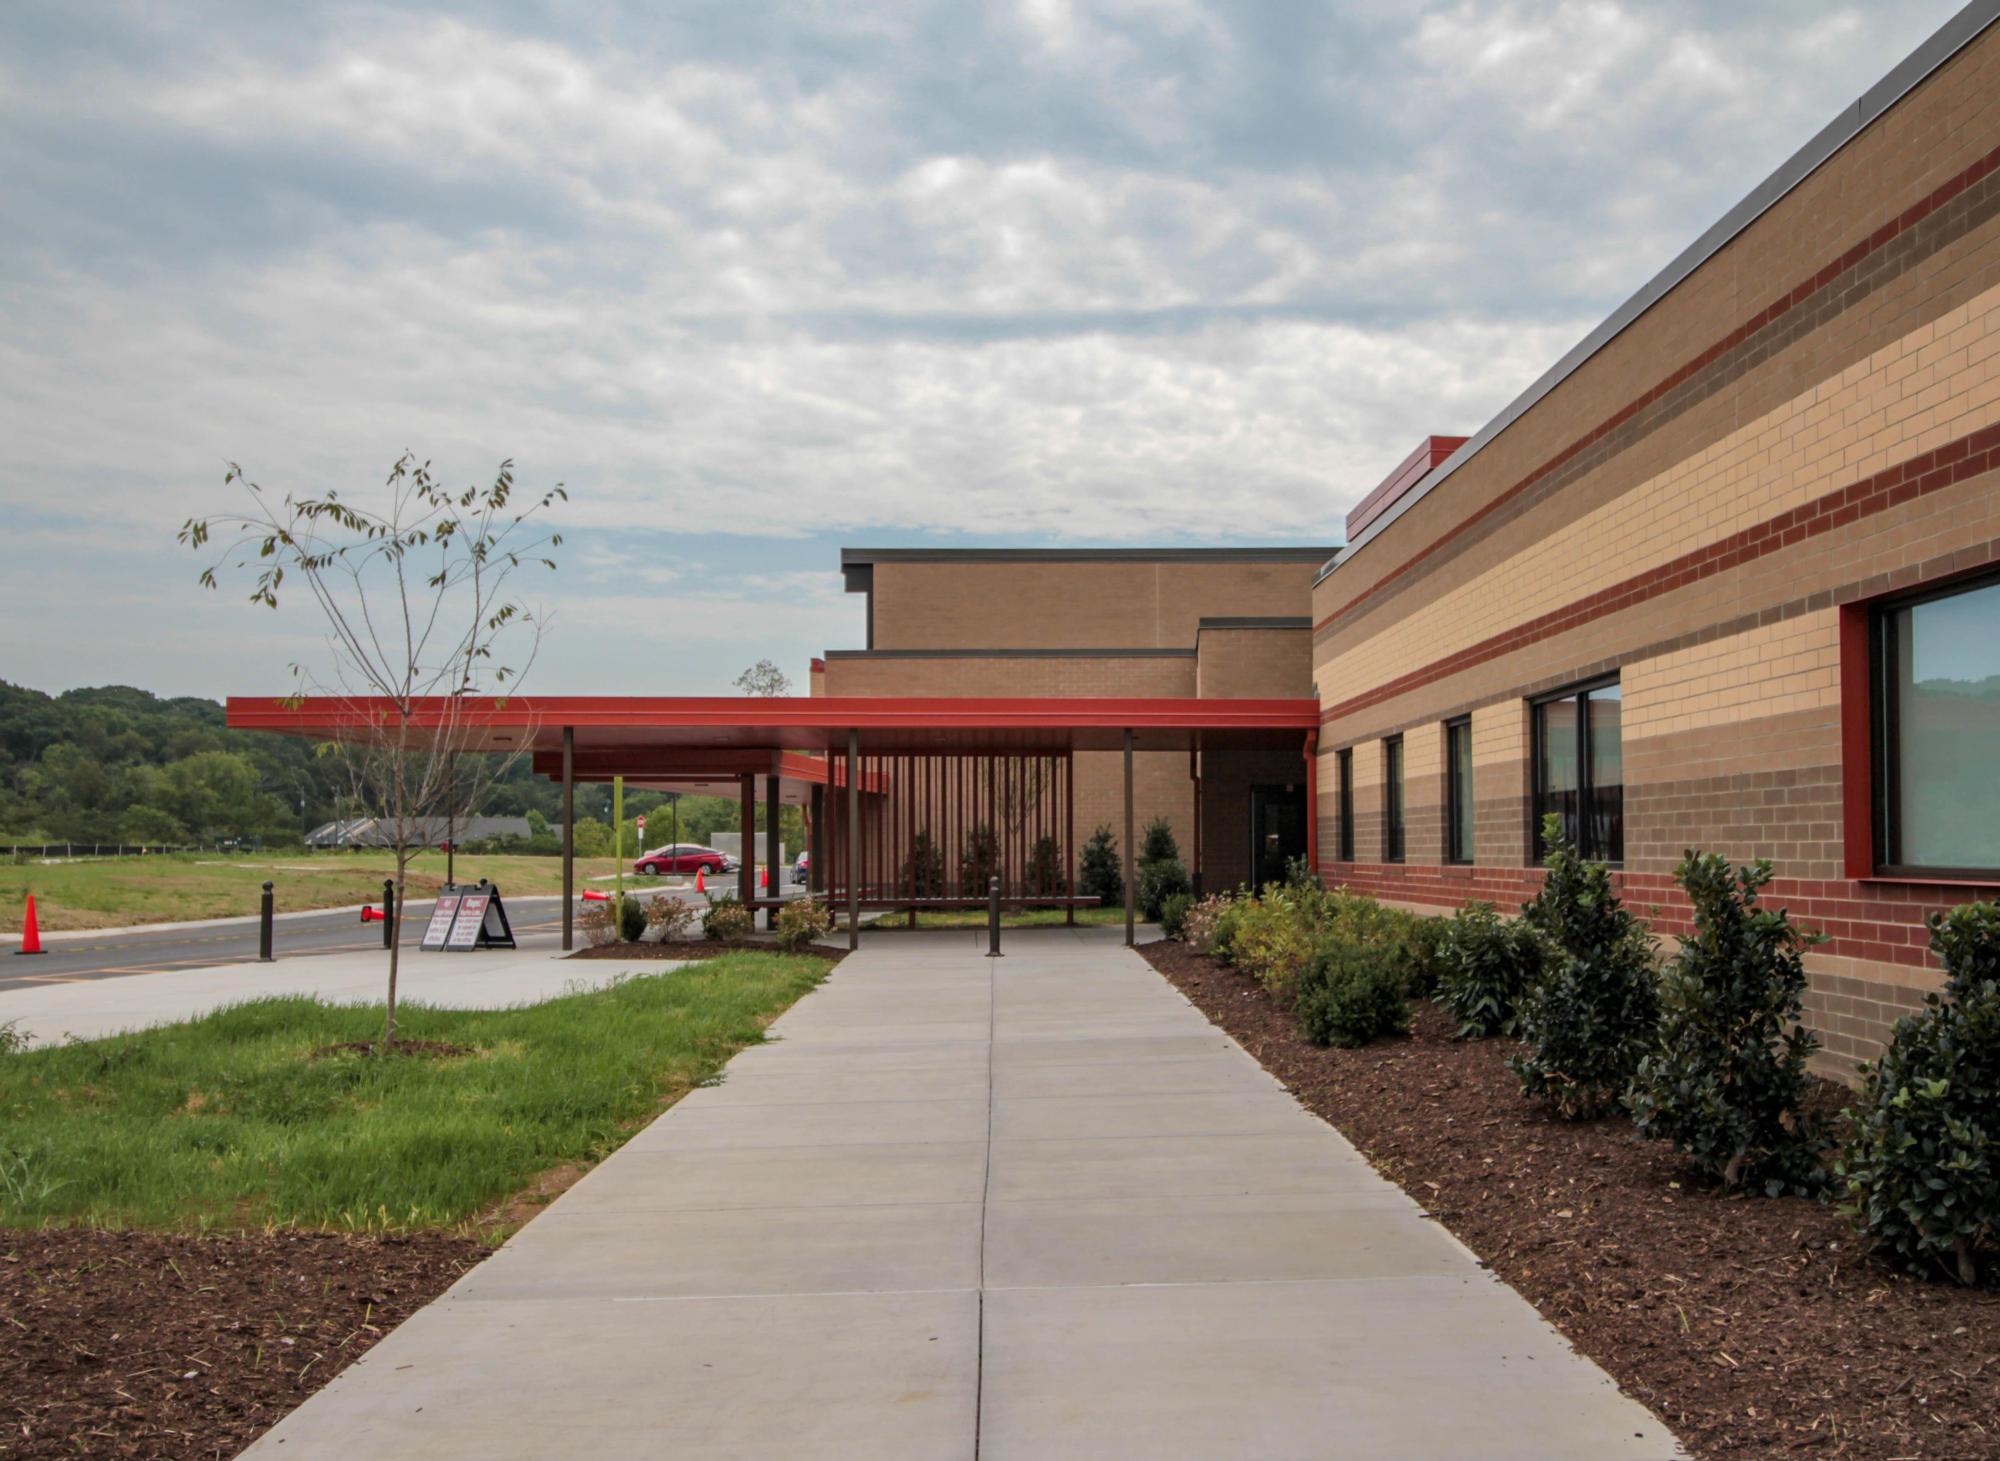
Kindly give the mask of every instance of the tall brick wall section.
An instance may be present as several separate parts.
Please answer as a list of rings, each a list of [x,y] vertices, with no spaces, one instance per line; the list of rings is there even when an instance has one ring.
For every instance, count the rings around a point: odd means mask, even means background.
[[[1844,1077],[1938,981],[1924,948],[1923,913],[1994,890],[1849,876],[1844,790],[1856,769],[1844,761],[1842,677],[1855,640],[1843,627],[1871,598],[2000,561],[2000,30],[1989,30],[1922,83],[1315,588],[1313,665],[1323,709],[1320,815],[1324,874],[1414,904],[1443,908],[1477,896],[1507,904],[1530,896],[1530,696],[1615,672],[1624,692],[1625,890],[1670,936],[1688,927],[1670,872],[1688,846],[1774,860],[1773,899],[1831,937],[1811,958],[1810,1013],[1827,1045],[1826,1069]],[[1475,864],[1442,865],[1443,721],[1473,715]],[[1380,738],[1405,734],[1409,859],[1399,867],[1380,861]],[[1354,747],[1356,861],[1336,863],[1334,752]]]
[[[874,649],[934,648],[1045,649],[1127,647],[1193,649],[1201,617],[1303,615],[1307,610],[1320,554],[1315,551],[1290,562],[1099,559],[883,561],[872,569]]]
[[[1261,627],[1249,629],[1204,628],[1199,632],[1195,692],[1203,698],[1308,698],[1314,693],[1310,628],[1282,629]]]

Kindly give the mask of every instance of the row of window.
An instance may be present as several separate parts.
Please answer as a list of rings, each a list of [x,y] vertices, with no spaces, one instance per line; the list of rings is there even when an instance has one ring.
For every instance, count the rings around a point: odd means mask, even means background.
[[[1533,809],[1537,830],[1547,812],[1560,816],[1567,836],[1593,858],[1616,863],[1623,859],[1623,795],[1619,684],[1614,680],[1569,690],[1531,703],[1534,766]],[[1445,722],[1443,739],[1446,800],[1444,850],[1447,863],[1473,863],[1475,808],[1470,716]],[[1402,862],[1406,858],[1405,760],[1403,735],[1395,734],[1383,740],[1383,861]],[[1339,858],[1346,862],[1354,859],[1353,747],[1336,752]]]
[[[1988,577],[1884,604],[1871,619],[1872,787],[1876,867],[1887,876],[2000,877],[2000,578]],[[1552,812],[1587,857],[1616,864],[1624,858],[1621,684],[1613,677],[1530,701],[1533,834],[1538,861],[1542,818]],[[1474,860],[1474,781],[1470,717],[1447,721],[1443,739],[1446,804],[1444,851],[1446,862],[1468,864]],[[1404,740],[1399,733],[1382,740],[1383,860],[1401,863],[1406,857]],[[1354,861],[1353,747],[1336,752],[1339,860]]]

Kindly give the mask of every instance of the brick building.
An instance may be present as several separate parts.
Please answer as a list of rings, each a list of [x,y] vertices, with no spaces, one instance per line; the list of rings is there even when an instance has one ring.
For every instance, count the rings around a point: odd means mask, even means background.
[[[1850,109],[1487,427],[1356,509],[1345,546],[1313,587],[1313,665],[1322,718],[1318,807],[1324,875],[1404,902],[1443,908],[1476,896],[1509,905],[1533,891],[1537,815],[1555,811],[1590,850],[1622,867],[1626,895],[1683,928],[1672,869],[1689,846],[1774,861],[1773,899],[1831,938],[1811,956],[1811,1011],[1833,1065],[1847,1070],[1937,983],[1921,921],[1927,911],[1994,892],[2000,876],[2000,33],[1986,4],[1972,7]]]

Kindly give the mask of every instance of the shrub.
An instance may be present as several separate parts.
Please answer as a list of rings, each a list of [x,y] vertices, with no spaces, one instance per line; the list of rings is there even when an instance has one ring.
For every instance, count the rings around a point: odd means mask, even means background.
[[[1177,892],[1163,900],[1160,918],[1162,933],[1168,939],[1185,940],[1187,919],[1195,904],[1191,892]]]
[[[945,894],[943,852],[928,830],[915,833],[902,871],[901,888],[912,897],[937,897]],[[984,891],[983,880],[979,890]]]
[[[1234,923],[1228,961],[1281,999],[1289,998],[1294,983],[1312,955],[1317,930],[1297,891],[1273,885],[1261,897],[1241,899],[1234,913]]]
[[[1626,910],[1611,889],[1608,867],[1584,860],[1563,836],[1559,818],[1550,816],[1544,825],[1547,877],[1537,897],[1523,909],[1524,920],[1547,941],[1546,963],[1521,1005],[1517,1032],[1527,1050],[1508,1061],[1528,1097],[1550,1102],[1562,1116],[1572,1119],[1595,1117],[1617,1106],[1654,1037],[1658,1017],[1657,974],[1651,940],[1645,925]]]
[[[613,942],[617,932],[610,902],[592,902],[583,903],[578,916],[578,924],[588,944],[593,947],[603,947]]]
[[[1033,845],[1030,852],[1026,874],[1028,892],[1034,896],[1052,897],[1062,895],[1066,890],[1066,879],[1062,861],[1062,847],[1053,835],[1043,835]]]
[[[1389,1034],[1407,1033],[1409,1013],[1403,972],[1389,950],[1336,934],[1322,938],[1296,980],[1293,995],[1294,1010],[1301,1031],[1312,1044],[1353,1048]]]
[[[731,941],[747,937],[754,928],[754,914],[732,895],[725,894],[712,900],[702,919],[702,930],[707,939],[719,941]]]
[[[1285,866],[1285,881],[1288,886],[1324,890],[1324,883],[1317,871],[1306,856],[1301,855],[1287,859]]]
[[[1116,839],[1109,825],[1099,825],[1084,847],[1079,874],[1079,886],[1081,895],[1098,897],[1106,903],[1123,903],[1123,873]]]
[[[1930,916],[1931,947],[1947,972],[1944,996],[1930,995],[1922,1013],[1900,1020],[1880,1059],[1862,1066],[1864,1084],[1853,1116],[1856,1134],[1841,1168],[1850,1201],[1848,1209],[1874,1241],[1916,1272],[1938,1268],[1965,1285],[1980,1281],[1980,1259],[2000,1245],[2000,903],[1985,902]]]
[[[1413,999],[1434,997],[1440,985],[1444,963],[1446,941],[1451,925],[1450,919],[1433,915],[1403,914],[1401,920],[1401,967],[1407,993]]]
[[[1643,1136],[1668,1141],[1687,1156],[1695,1171],[1730,1188],[1811,1194],[1825,1186],[1823,1124],[1803,1107],[1809,1089],[1806,1065],[1818,1042],[1800,1023],[1806,978],[1801,953],[1812,940],[1791,924],[1784,911],[1759,908],[1759,891],[1772,875],[1764,859],[1737,871],[1721,855],[1688,853],[1675,875],[1693,903],[1696,931],[1669,963],[1660,990],[1661,1012],[1655,1046],[1640,1062],[1626,1101]]]
[[[1210,937],[1208,952],[1220,962],[1233,968],[1236,964],[1236,942],[1244,921],[1254,901],[1246,896],[1232,898],[1217,914]]]
[[[1524,921],[1503,920],[1491,904],[1477,901],[1468,904],[1449,920],[1442,944],[1437,1000],[1459,1020],[1458,1038],[1481,1038],[1515,1033],[1521,1001],[1541,971],[1544,949],[1538,932]]]
[[[832,914],[825,904],[812,899],[795,899],[784,904],[778,913],[776,933],[779,947],[794,952],[802,950],[832,931]]]
[[[1189,884],[1185,868],[1176,858],[1145,863],[1140,872],[1136,897],[1139,914],[1145,921],[1154,922],[1161,918],[1167,897],[1188,894]]]
[[[993,827],[982,823],[972,827],[966,835],[960,863],[960,886],[962,894],[969,896],[986,896],[989,890],[990,879],[1001,871],[998,839]]]
[[[648,925],[647,913],[636,896],[622,895],[615,900],[617,932],[621,941],[631,943],[640,941]]]
[[[1227,893],[1207,896],[1192,904],[1184,916],[1181,936],[1195,952],[1213,956],[1222,916],[1233,905],[1234,899]]]
[[[683,937],[694,922],[696,915],[693,905],[665,894],[658,894],[645,902],[645,920],[648,927],[659,931],[662,943]]]
[[[1163,816],[1153,818],[1146,826],[1139,855],[1139,861],[1142,868],[1146,865],[1158,862],[1179,861],[1180,852],[1169,821]]]

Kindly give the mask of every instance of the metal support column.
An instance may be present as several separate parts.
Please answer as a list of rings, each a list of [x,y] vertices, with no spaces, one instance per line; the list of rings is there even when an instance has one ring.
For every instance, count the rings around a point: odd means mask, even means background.
[[[860,860],[860,810],[859,737],[858,730],[849,729],[846,762],[847,794],[848,799],[846,825],[848,844],[846,863],[849,941],[850,951],[858,949],[858,936],[860,904],[859,866]]]
[[[748,905],[755,895],[754,872],[756,854],[755,839],[755,778],[753,774],[743,774],[740,778],[740,852],[738,897],[743,904]]]
[[[1134,786],[1133,733],[1129,728],[1124,731],[1123,755],[1124,840],[1122,846],[1124,879],[1125,943],[1129,948],[1135,944],[1135,865],[1133,851],[1134,825]]]
[[[1195,897],[1203,897],[1203,791],[1199,748],[1190,746],[1190,773],[1193,793],[1191,886]]]
[[[825,785],[815,784],[809,790],[808,865],[807,889],[810,895],[825,891],[827,887],[825,868]]]
[[[574,949],[574,870],[573,837],[575,822],[574,793],[574,727],[564,727],[562,746],[562,882],[563,886],[562,947],[565,952]]]
[[[1306,733],[1304,754],[1306,773],[1305,783],[1306,801],[1306,853],[1309,866],[1315,878],[1320,876],[1318,825],[1317,730],[1310,730]]]
[[[784,871],[780,866],[781,852],[780,829],[780,778],[774,774],[765,778],[766,855],[765,860],[769,885],[768,892],[773,899],[781,897]],[[776,930],[778,910],[774,907],[767,912],[767,929]]]
[[[1074,748],[1065,754],[1063,777],[1064,781],[1065,811],[1064,852],[1066,873],[1061,890],[1070,901],[1066,904],[1065,925],[1074,927],[1076,919],[1078,853],[1075,841]]]

